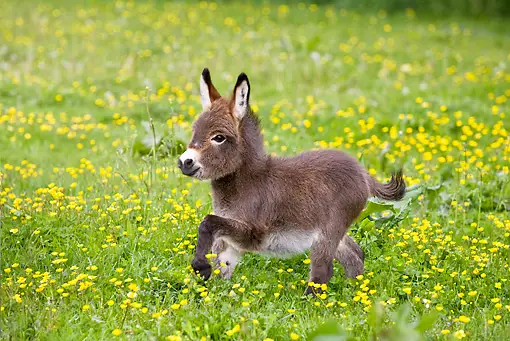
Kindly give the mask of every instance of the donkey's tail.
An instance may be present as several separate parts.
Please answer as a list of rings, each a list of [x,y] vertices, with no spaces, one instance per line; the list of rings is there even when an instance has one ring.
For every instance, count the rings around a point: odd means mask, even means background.
[[[370,177],[370,183],[371,194],[379,198],[386,200],[396,201],[400,200],[404,197],[406,190],[406,186],[403,177],[402,169],[401,169],[395,173],[393,173],[391,178],[388,183],[382,184],[372,177]]]

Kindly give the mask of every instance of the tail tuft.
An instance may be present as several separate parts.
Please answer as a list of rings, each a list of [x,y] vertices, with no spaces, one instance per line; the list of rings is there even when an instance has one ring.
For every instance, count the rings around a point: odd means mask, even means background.
[[[403,178],[403,173],[401,169],[395,173],[393,173],[391,178],[388,183],[383,184],[374,179],[373,180],[372,190],[372,194],[382,199],[386,200],[397,201],[401,200],[404,196],[406,191],[406,187],[405,182]]]

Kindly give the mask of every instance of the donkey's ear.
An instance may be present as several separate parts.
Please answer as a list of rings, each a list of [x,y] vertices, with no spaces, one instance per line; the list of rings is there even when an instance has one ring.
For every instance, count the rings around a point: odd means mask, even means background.
[[[245,73],[241,73],[238,77],[234,90],[232,101],[233,112],[235,117],[240,120],[248,113],[249,107],[250,86],[248,78]]]
[[[200,94],[202,106],[204,110],[210,106],[212,102],[216,100],[221,97],[221,96],[212,83],[210,73],[208,68],[204,68],[201,76],[200,83]]]

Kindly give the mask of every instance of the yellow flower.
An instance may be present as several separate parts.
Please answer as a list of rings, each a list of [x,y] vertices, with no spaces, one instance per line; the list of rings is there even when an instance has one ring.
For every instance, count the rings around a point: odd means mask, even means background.
[[[464,338],[465,336],[466,338],[466,335],[464,331],[462,330],[458,330],[460,331],[457,331],[453,334],[455,338],[460,339]]]
[[[19,294],[17,294],[13,296],[14,300],[18,303],[21,303],[23,301]]]
[[[227,332],[225,333],[229,336],[231,336],[236,333],[241,329],[239,324],[237,324],[237,326],[236,324],[232,330],[225,331]]]
[[[122,334],[122,330],[117,328],[113,330],[112,333],[114,336],[120,336]]]
[[[291,333],[290,336],[291,340],[297,340],[301,337],[300,336],[294,333]]]
[[[468,323],[470,320],[470,318],[466,316],[462,315],[458,318],[460,322],[464,323]]]

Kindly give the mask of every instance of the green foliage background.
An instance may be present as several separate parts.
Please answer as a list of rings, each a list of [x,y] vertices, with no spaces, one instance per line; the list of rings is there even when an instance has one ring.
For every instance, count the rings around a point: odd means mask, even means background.
[[[488,5],[466,8],[458,2],[353,2],[295,3],[251,2],[19,1],[0,1],[0,339],[36,340],[301,340],[309,338],[406,340],[441,339],[502,340],[509,334],[510,302],[509,297],[510,193],[509,182],[510,36],[505,2],[461,2]],[[252,86],[251,103],[262,121],[268,154],[291,155],[317,148],[335,148],[357,157],[380,181],[387,180],[392,170],[402,166],[410,189],[407,200],[397,204],[373,201],[349,233],[366,251],[366,273],[354,281],[346,279],[339,264],[323,297],[304,297],[310,264],[307,253],[283,260],[247,254],[229,282],[215,276],[205,284],[189,268],[196,242],[197,225],[212,210],[209,185],[181,176],[175,161],[189,139],[192,124],[201,110],[198,89],[200,72],[207,66],[219,91],[228,97],[240,72],[247,72]],[[147,122],[150,114],[154,122],[154,132]],[[436,4],[452,4],[434,11]]]

